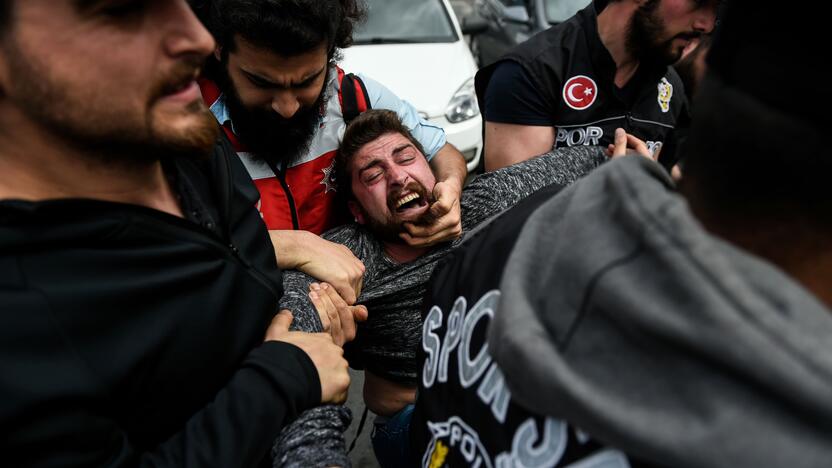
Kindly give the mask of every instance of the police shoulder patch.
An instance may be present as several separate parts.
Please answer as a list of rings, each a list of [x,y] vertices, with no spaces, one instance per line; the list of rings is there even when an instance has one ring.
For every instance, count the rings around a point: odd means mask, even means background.
[[[673,85],[668,81],[666,77],[663,77],[658,84],[658,94],[657,98],[658,102],[660,108],[663,113],[667,113],[670,109],[670,102],[672,98],[673,92]]]

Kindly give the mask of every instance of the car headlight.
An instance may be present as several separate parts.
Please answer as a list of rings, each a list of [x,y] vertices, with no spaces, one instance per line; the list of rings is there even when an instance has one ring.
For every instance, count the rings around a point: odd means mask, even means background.
[[[462,85],[462,87],[454,94],[449,103],[445,115],[449,122],[454,123],[458,123],[475,117],[480,114],[480,110],[478,106],[474,83],[474,78],[472,77]]]

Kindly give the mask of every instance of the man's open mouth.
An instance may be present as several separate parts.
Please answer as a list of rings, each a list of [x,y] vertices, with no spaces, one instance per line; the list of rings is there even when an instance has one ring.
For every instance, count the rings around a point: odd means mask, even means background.
[[[412,192],[401,197],[396,201],[395,206],[396,211],[400,213],[405,211],[411,208],[415,208],[424,205],[423,197],[419,193]]]

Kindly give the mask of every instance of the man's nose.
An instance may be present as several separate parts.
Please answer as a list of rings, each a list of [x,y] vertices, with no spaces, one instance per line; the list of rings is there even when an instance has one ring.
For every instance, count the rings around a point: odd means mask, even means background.
[[[394,165],[388,169],[387,174],[389,179],[392,186],[401,187],[406,185],[409,180],[409,176],[408,173],[397,166]]]
[[[294,93],[287,91],[280,91],[273,97],[271,106],[274,111],[286,119],[293,117],[300,108],[300,103]]]
[[[696,13],[696,17],[694,18],[693,29],[700,32],[707,34],[712,32],[715,26],[716,16],[716,7],[711,7],[707,8],[703,8]]]
[[[206,57],[213,52],[216,44],[212,36],[198,19],[185,0],[168,2],[166,10],[167,23],[170,27],[164,43],[169,56],[177,57],[187,55]]]

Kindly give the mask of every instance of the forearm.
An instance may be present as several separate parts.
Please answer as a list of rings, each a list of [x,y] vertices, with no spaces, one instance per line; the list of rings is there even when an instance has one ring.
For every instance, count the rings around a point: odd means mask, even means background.
[[[555,129],[551,127],[509,124],[486,121],[485,126],[485,170],[489,172],[527,160],[552,150],[555,143]]]
[[[452,184],[461,190],[467,176],[467,169],[463,155],[452,145],[447,142],[436,154],[431,160],[430,164],[438,182],[444,182]]]
[[[306,231],[284,230],[270,230],[269,235],[276,253],[278,266],[283,270],[288,270],[295,269],[304,261],[303,256],[303,251],[304,241],[312,234]]]
[[[512,206],[541,188],[554,183],[568,185],[588,173],[607,159],[602,148],[581,146],[560,148],[544,155],[507,167],[480,175],[469,184],[462,201],[464,215],[463,220],[463,229],[470,229],[492,216]]]
[[[53,358],[49,363],[56,375],[75,375],[82,376],[71,380],[55,377],[27,393],[19,393],[14,402],[5,401],[7,410],[13,404],[18,408],[37,408],[49,401],[50,411],[29,412],[26,418],[15,421],[6,418],[2,423],[13,429],[2,443],[5,460],[12,466],[44,467],[49,466],[105,466],[113,468],[130,467],[192,467],[243,468],[255,466],[268,455],[271,444],[282,428],[302,411],[318,403],[321,398],[321,388],[315,367],[303,351],[291,344],[272,342],[262,345],[249,353],[224,387],[218,389],[215,397],[185,421],[166,414],[160,414],[158,433],[166,432],[166,438],[154,446],[134,446],[136,428],[126,429],[119,405],[128,404],[123,401],[103,401],[105,390],[96,382],[87,384],[83,376],[88,374],[88,368],[80,366],[72,352],[65,352],[66,358]],[[78,443],[60,444],[53,442],[72,439]],[[66,398],[70,394],[78,394],[78,398]]]

